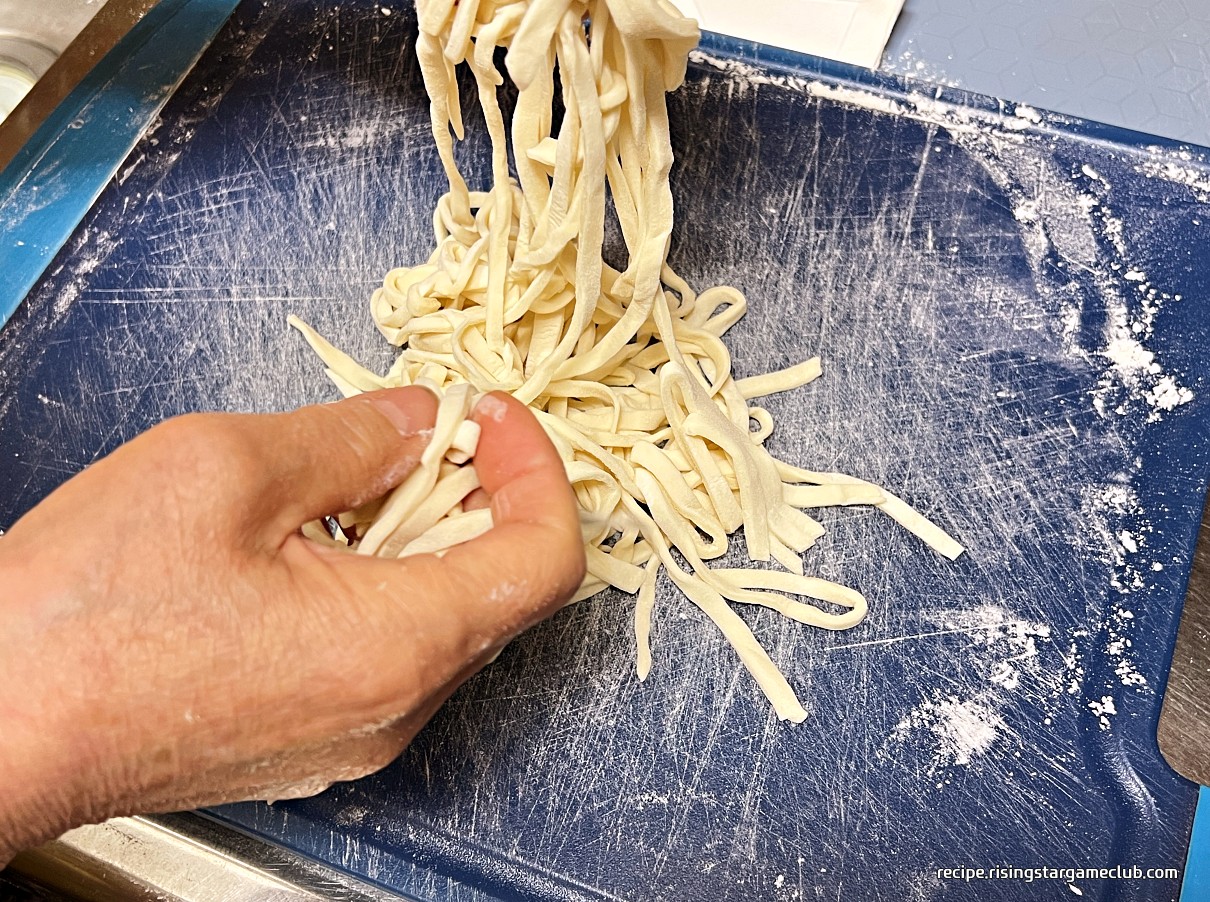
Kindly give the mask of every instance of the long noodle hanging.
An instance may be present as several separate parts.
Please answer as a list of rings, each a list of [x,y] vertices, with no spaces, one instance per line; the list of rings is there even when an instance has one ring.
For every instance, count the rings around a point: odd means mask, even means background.
[[[722,336],[746,311],[745,297],[732,287],[716,287],[698,294],[666,264],[674,209],[668,179],[673,159],[665,94],[681,85],[698,27],[659,0],[420,0],[418,54],[429,99],[433,133],[449,184],[434,213],[436,248],[425,264],[392,270],[370,303],[382,335],[403,350],[385,377],[367,371],[293,317],[343,394],[414,384],[426,385],[442,397],[433,437],[419,469],[385,499],[338,517],[339,530],[310,525],[307,534],[370,554],[396,557],[448,548],[490,529],[490,513],[463,510],[462,502],[478,485],[472,461],[478,428],[466,418],[476,394],[502,389],[531,407],[560,452],[579,501],[589,569],[576,601],[612,586],[636,594],[637,672],[643,680],[651,669],[650,626],[660,571],[719,626],[783,720],[802,721],[807,714],[790,685],[729,602],[763,605],[804,624],[837,630],[852,627],[866,616],[866,599],[853,589],[805,574],[801,556],[825,531],[805,510],[825,505],[874,504],[947,558],[963,553],[959,543],[895,496],[852,476],[803,470],[777,460],[763,447],[773,428],[772,417],[752,399],[805,385],[820,374],[819,358],[770,374],[736,381]],[[474,77],[492,145],[492,189],[472,192],[454,161],[454,140],[464,136],[455,69],[465,63]],[[786,569],[713,569],[706,563],[727,553],[730,535],[742,526],[752,562],[777,562]],[[620,272],[601,258],[608,188],[629,256]],[[494,63],[497,48],[507,48],[506,67],[519,90],[510,135],[495,93],[504,80]],[[555,69],[565,113],[554,138]]]

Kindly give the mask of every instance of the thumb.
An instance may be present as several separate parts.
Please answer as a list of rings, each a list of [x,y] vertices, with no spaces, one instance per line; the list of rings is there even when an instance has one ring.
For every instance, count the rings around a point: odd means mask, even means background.
[[[398,635],[398,611],[417,607],[415,599],[423,597],[422,616],[434,618],[426,633],[455,642],[447,652],[460,662],[515,635],[561,607],[581,583],[585,572],[585,555],[576,499],[558,452],[531,411],[505,393],[493,392],[482,398],[472,417],[483,429],[473,462],[483,487],[491,499],[493,527],[484,534],[447,551],[442,557],[425,553],[395,560],[356,555],[325,555],[325,561],[343,574],[347,584],[384,587],[397,595],[397,602],[363,614],[365,624],[381,616],[380,635]]]
[[[286,413],[255,417],[255,427],[248,429],[243,441],[254,458],[264,467],[265,503],[260,515],[270,541],[280,541],[308,520],[354,507],[381,496],[403,480],[416,467],[432,432],[438,400],[425,388],[407,387],[362,394],[336,403],[310,406]]]

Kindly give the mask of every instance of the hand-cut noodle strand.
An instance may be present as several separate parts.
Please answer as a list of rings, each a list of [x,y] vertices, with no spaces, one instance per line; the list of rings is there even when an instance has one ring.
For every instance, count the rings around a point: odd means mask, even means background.
[[[636,671],[639,681],[645,680],[650,673],[652,661],[650,638],[652,619],[656,598],[656,583],[660,565],[658,557],[651,557],[645,569],[645,575],[637,597],[634,622],[636,641]]]
[[[802,623],[830,629],[848,629],[866,616],[866,599],[853,589],[805,574],[801,555],[824,531],[804,510],[827,505],[873,504],[948,558],[963,552],[957,541],[894,495],[853,477],[800,469],[774,459],[764,446],[774,431],[773,416],[751,400],[803,387],[822,373],[818,357],[776,372],[735,380],[723,336],[748,308],[742,293],[724,286],[697,293],[666,262],[674,211],[668,177],[673,158],[665,93],[681,84],[698,29],[661,0],[419,0],[418,58],[429,98],[433,136],[449,186],[433,213],[436,248],[426,262],[390,271],[371,299],[371,312],[383,336],[403,350],[385,378],[366,371],[303,323],[291,317],[344,395],[399,385],[424,385],[441,396],[434,433],[417,469],[384,499],[337,517],[342,533],[333,539],[319,522],[307,525],[307,535],[365,554],[439,553],[492,527],[488,510],[464,511],[463,500],[479,485],[472,466],[480,430],[467,418],[475,394],[502,389],[530,406],[558,449],[579,503],[589,571],[575,601],[612,586],[638,594],[634,624],[640,680],[651,670],[651,623],[660,571],[717,624],[782,718],[800,722],[807,715],[792,688],[730,603],[761,605]],[[456,75],[458,64],[471,68],[492,147],[490,191],[471,191],[455,163],[454,141],[464,135]],[[759,568],[710,569],[742,524],[751,561],[776,561],[788,571]],[[626,250],[626,267],[615,270],[601,258],[608,190]],[[508,126],[495,96],[504,78],[495,66],[500,48],[519,94]],[[564,116],[554,122],[557,68]]]

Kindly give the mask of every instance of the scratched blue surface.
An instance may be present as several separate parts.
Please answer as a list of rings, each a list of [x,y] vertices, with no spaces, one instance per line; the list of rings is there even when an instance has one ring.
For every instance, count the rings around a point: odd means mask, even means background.
[[[1065,881],[967,883],[937,877],[938,867],[1183,867],[1197,791],[1162,762],[1153,737],[1208,470],[1210,215],[1202,156],[1054,117],[1024,131],[985,123],[967,128],[904,97],[897,82],[775,55],[738,74],[701,62],[672,101],[679,225],[671,260],[692,283],[741,285],[752,309],[729,337],[740,376],[822,353],[826,378],[808,389],[768,400],[779,426],[770,447],[789,461],[852,472],[895,488],[959,536],[970,553],[951,565],[867,510],[825,511],[829,536],[808,558],[808,569],[862,588],[873,604],[865,624],[835,636],[744,611],[812,712],[801,727],[779,724],[714,629],[666,590],[655,623],[656,668],[645,685],[632,677],[631,600],[612,593],[564,612],[517,643],[453,699],[396,764],[307,801],[229,806],[215,816],[421,899],[1051,899],[1073,895]],[[377,367],[391,358],[369,322],[365,301],[380,273],[429,253],[429,213],[440,189],[406,11],[381,3],[243,4],[0,336],[0,527],[6,527],[71,473],[163,417],[192,408],[275,409],[332,396],[307,352],[283,327],[294,311]],[[1076,880],[1085,899],[1176,899],[1179,877],[1142,881]],[[468,171],[486,171],[483,140],[474,136],[462,152]],[[812,97],[837,86],[875,96]],[[971,110],[1000,105],[969,97]]]

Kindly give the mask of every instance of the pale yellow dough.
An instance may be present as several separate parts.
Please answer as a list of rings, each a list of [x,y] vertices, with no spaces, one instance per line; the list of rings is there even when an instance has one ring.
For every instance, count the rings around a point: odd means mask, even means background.
[[[776,373],[734,381],[723,334],[746,310],[742,294],[724,286],[696,294],[666,263],[674,211],[668,179],[672,158],[665,93],[679,86],[698,35],[696,25],[659,0],[430,0],[420,3],[418,53],[431,107],[433,133],[450,185],[433,214],[436,248],[426,263],[392,270],[370,302],[380,331],[403,351],[386,377],[369,373],[298,320],[291,320],[327,365],[328,374],[344,394],[421,383],[442,395],[435,431],[419,468],[385,500],[339,518],[358,553],[394,556],[445,549],[490,529],[490,513],[462,511],[461,501],[479,485],[469,465],[479,435],[466,421],[475,394],[506,390],[534,410],[561,454],[580,505],[589,573],[578,599],[610,586],[639,594],[634,619],[640,680],[651,669],[650,628],[660,571],[717,623],[782,718],[801,722],[807,714],[785,677],[729,603],[760,604],[810,626],[846,630],[866,616],[866,600],[853,589],[805,574],[801,554],[825,532],[803,509],[839,504],[875,504],[948,558],[963,549],[941,529],[889,493],[853,477],[802,470],[775,460],[763,445],[773,430],[772,417],[750,400],[803,386],[821,374],[818,357]],[[466,64],[474,76],[493,148],[491,190],[471,191],[454,162],[454,140],[463,136],[455,71]],[[629,257],[621,272],[605,264],[601,255],[607,191],[611,192]],[[509,173],[510,135],[495,94],[504,79],[493,63],[496,48],[507,47],[506,67],[520,91],[510,127],[515,179]],[[764,568],[713,569],[706,563],[727,553],[730,535],[742,526],[752,562],[778,562],[789,572]],[[556,66],[566,115],[552,138]]]

